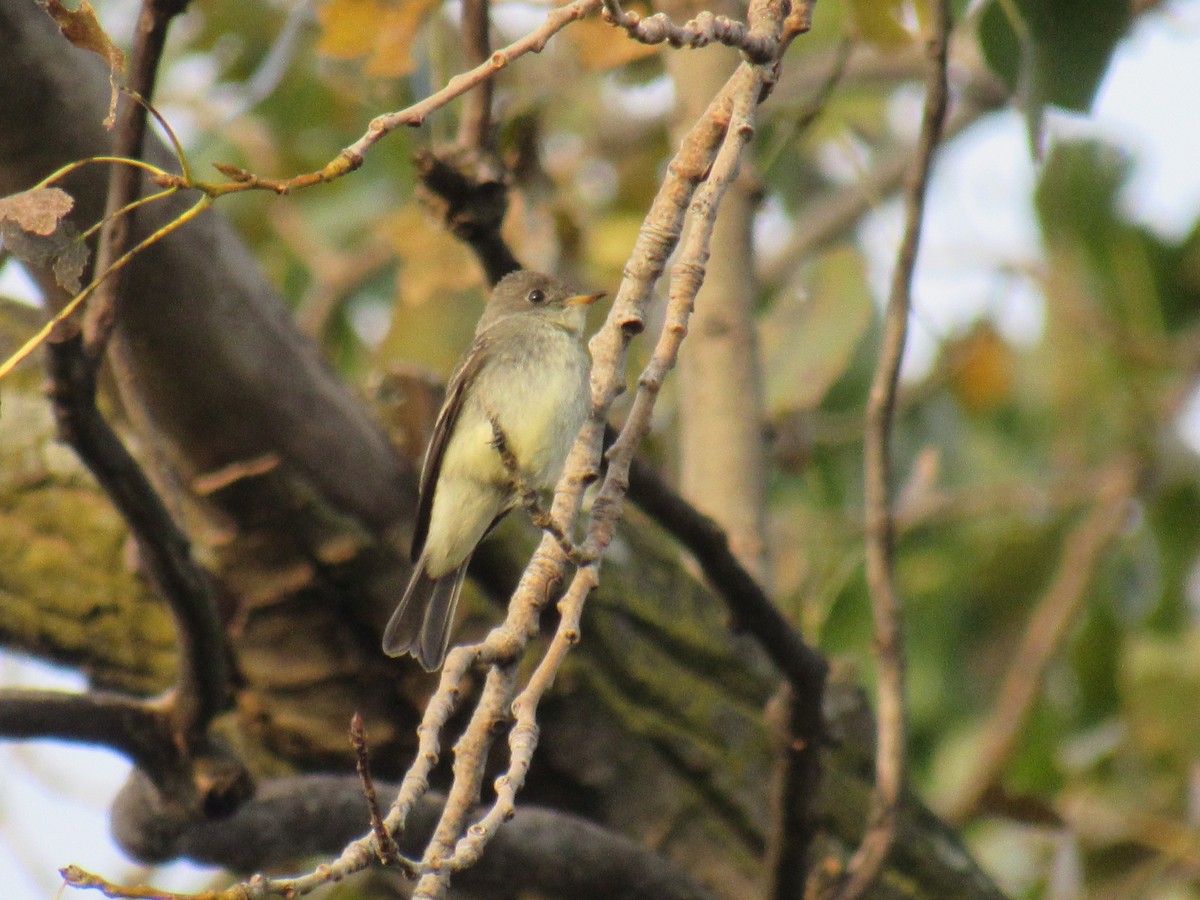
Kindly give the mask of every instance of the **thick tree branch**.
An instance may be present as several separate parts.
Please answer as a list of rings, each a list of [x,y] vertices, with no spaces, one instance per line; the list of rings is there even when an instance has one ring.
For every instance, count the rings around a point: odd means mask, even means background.
[[[179,745],[170,708],[108,692],[90,691],[82,695],[53,690],[0,690],[0,737],[23,739],[49,738],[114,749],[136,766],[159,805],[180,821],[196,822],[206,817],[226,815],[247,799],[254,788],[243,766],[220,746],[205,740],[186,748]]]
[[[148,774],[160,789],[175,780],[183,766],[173,747],[168,723],[162,714],[140,700],[109,692],[91,691],[84,694],[44,690],[0,689],[0,735],[6,738],[49,738],[110,748],[120,753]]]
[[[913,277],[920,240],[926,189],[935,152],[939,144],[948,101],[946,58],[950,26],[948,0],[935,0],[926,47],[928,70],[925,105],[916,158],[905,193],[906,220],[884,317],[882,345],[868,399],[865,450],[867,580],[872,604],[878,688],[876,782],[868,830],[847,868],[847,880],[839,892],[840,900],[856,900],[867,892],[880,872],[895,840],[897,818],[906,780],[906,720],[901,602],[895,585],[894,556],[895,524],[891,507],[892,484],[891,435],[899,370],[905,347]]]
[[[171,608],[180,645],[180,666],[177,687],[170,700],[179,738],[185,748],[196,743],[211,721],[231,700],[227,642],[217,615],[210,583],[191,555],[189,541],[177,527],[150,482],[95,406],[96,372],[82,351],[80,336],[48,345],[48,365],[52,381],[51,396],[60,436],[72,446],[107,493],[130,527],[148,574]]]
[[[182,859],[244,873],[286,867],[305,857],[335,853],[367,829],[367,815],[359,781],[351,776],[316,776],[271,779],[262,783],[253,799],[223,820],[197,823],[164,817],[144,782],[134,779],[123,789],[114,809],[114,831],[123,848],[136,858],[151,863]],[[656,853],[627,838],[569,814],[546,809],[522,807],[498,835],[479,864],[455,878],[465,888],[481,892],[519,889],[541,895],[602,900],[713,900],[710,893]],[[400,852],[418,855],[431,834],[446,798],[429,793],[416,806],[400,841]],[[376,783],[380,792],[396,791],[396,784]]]
[[[295,331],[282,300],[259,271],[229,225],[208,213],[190,225],[186,235],[174,234],[147,250],[129,266],[114,350],[127,330],[133,339],[116,367],[127,411],[139,426],[152,419],[157,450],[166,456],[180,481],[273,453],[285,468],[308,480],[313,490],[373,529],[383,530],[405,519],[416,480],[411,464],[400,457],[308,341]],[[70,47],[44,12],[34,4],[0,4],[0,44],[11,49],[0,57],[0,149],[0,195],[23,190],[63,164],[108,153],[110,137],[100,123],[108,103],[102,64],[93,54]],[[90,166],[72,176],[68,185],[81,223],[102,218],[108,181],[103,167]],[[138,229],[156,229],[176,216],[179,206],[173,200],[140,209]],[[50,297],[62,296],[51,274],[39,270],[32,272]],[[153,141],[147,151],[152,160],[166,162],[170,157]]]

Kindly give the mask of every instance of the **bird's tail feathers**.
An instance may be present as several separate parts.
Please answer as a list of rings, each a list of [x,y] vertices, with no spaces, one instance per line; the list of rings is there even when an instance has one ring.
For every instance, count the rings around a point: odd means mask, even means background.
[[[425,670],[434,671],[442,666],[447,652],[454,615],[469,559],[450,572],[437,578],[427,576],[423,558],[418,563],[403,597],[385,629],[383,640],[383,651],[394,658],[407,653],[415,657]]]

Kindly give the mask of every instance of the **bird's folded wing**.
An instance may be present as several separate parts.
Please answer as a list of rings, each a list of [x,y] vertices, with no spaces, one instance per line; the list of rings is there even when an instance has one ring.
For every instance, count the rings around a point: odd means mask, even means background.
[[[425,458],[420,481],[416,521],[411,551],[411,559],[415,564],[423,551],[429,529],[435,490],[446,449],[452,436],[470,387],[486,364],[489,356],[489,342],[486,334],[477,336],[452,373],[443,405],[439,413]]]

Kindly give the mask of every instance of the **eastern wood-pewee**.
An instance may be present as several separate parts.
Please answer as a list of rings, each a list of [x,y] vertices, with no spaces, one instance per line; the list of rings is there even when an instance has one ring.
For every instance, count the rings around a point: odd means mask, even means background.
[[[509,274],[495,286],[470,346],[454,370],[426,454],[421,477],[412,555],[416,570],[383,635],[383,649],[390,657],[411,653],[427,671],[440,668],[446,655],[454,613],[467,565],[479,541],[519,502],[511,474],[506,469],[495,441],[499,431],[525,483],[539,490],[553,487],[588,412],[590,358],[582,340],[587,306],[604,294],[572,294],[552,277],[527,270]]]

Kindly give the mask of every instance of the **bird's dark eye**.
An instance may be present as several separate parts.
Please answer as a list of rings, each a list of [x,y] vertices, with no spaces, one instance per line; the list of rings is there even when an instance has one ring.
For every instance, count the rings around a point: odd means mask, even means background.
[[[528,302],[535,305],[541,304],[545,300],[545,296],[542,290],[538,289],[531,290],[527,296]]]

